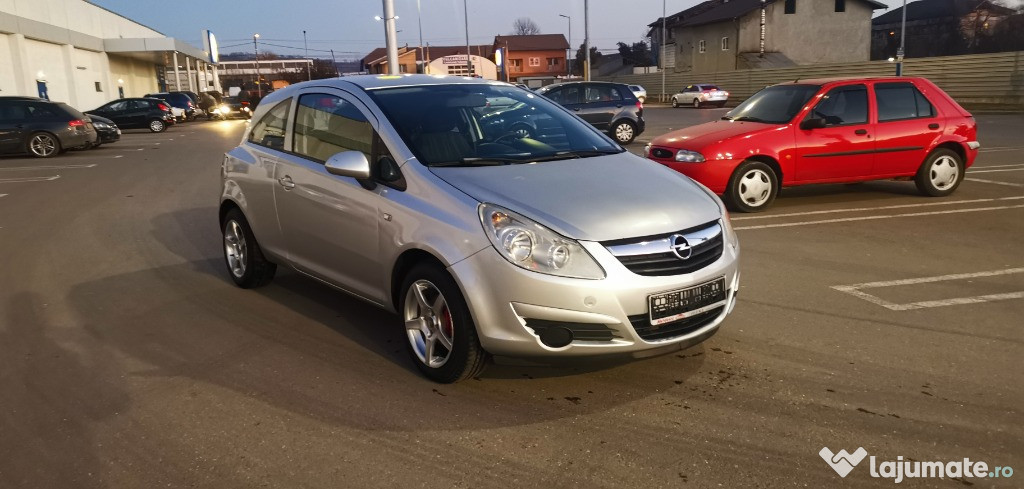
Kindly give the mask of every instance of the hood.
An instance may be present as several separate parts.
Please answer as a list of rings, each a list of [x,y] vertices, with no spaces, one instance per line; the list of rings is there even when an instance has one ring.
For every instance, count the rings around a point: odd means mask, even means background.
[[[651,146],[660,146],[697,151],[709,146],[734,137],[774,130],[784,126],[777,124],[769,124],[753,122],[718,120],[670,132],[655,138],[651,141]]]
[[[722,218],[718,203],[689,178],[661,165],[628,152],[620,154],[527,164],[474,167],[434,167],[429,169],[437,176],[479,201],[499,205],[535,220],[563,236],[586,241],[603,241],[663,234],[685,229]]]

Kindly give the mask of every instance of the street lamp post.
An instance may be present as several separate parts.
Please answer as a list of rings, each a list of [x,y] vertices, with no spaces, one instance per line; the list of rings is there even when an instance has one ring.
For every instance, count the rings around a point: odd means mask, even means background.
[[[253,35],[254,48],[255,56],[255,76],[258,94],[258,98],[262,98],[262,93],[260,79],[260,71],[258,55],[258,47],[257,40],[261,36],[257,33]]]
[[[467,62],[467,76],[472,77],[473,73],[473,67],[471,59],[470,43],[469,39],[468,8],[468,0],[464,0],[465,27],[466,33]]]
[[[666,47],[666,25],[667,21],[666,17],[667,13],[666,8],[666,0],[663,0],[663,6],[662,27],[661,38],[662,44],[660,52],[661,58],[661,80],[661,95],[660,99],[663,103],[666,99],[666,78],[665,61],[666,55],[665,51]]]
[[[565,17],[568,21],[568,35],[569,53],[566,58],[567,70],[567,76],[571,78],[572,74],[572,70],[571,65],[569,61],[571,56],[572,49],[571,36],[571,16],[559,14],[560,17]]]
[[[304,48],[304,57],[306,58],[307,66],[307,80],[310,81],[311,79],[311,70],[312,64],[309,60],[308,51],[307,37],[306,30],[303,30]]]
[[[386,45],[388,73],[394,75],[399,73],[398,61],[396,23],[395,22],[398,18],[394,12],[394,5],[393,0],[383,0],[383,8],[384,18],[378,16],[374,18],[379,21],[383,20],[385,24]]]
[[[590,65],[591,61],[589,39],[589,0],[584,0],[584,21],[585,37],[584,46],[585,54],[584,73],[583,73],[585,81],[590,81]]]
[[[903,61],[905,53],[905,41],[906,19],[906,0],[903,0],[901,30],[900,46],[896,54],[896,76],[902,76],[903,70]]]

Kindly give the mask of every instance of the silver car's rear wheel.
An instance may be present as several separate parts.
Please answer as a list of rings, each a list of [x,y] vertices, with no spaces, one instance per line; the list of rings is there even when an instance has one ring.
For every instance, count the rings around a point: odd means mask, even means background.
[[[48,158],[57,155],[60,151],[60,143],[53,135],[46,133],[36,133],[30,139],[28,145],[29,152],[34,156],[42,158]]]
[[[452,315],[445,297],[431,281],[421,279],[414,282],[407,291],[405,300],[404,315],[407,336],[414,353],[423,364],[431,368],[439,368],[445,365],[451,356],[455,333]]]

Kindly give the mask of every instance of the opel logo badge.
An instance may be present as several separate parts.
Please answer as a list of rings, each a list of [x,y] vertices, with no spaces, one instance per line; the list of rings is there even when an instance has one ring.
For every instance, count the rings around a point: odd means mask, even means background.
[[[682,260],[688,260],[692,254],[692,247],[684,236],[680,234],[676,234],[669,237],[669,242],[671,250],[675,256]]]

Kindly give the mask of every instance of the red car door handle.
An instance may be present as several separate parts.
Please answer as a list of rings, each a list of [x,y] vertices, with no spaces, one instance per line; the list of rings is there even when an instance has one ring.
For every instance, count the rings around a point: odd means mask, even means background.
[[[932,123],[928,125],[928,128],[932,130],[936,130],[939,129],[940,125],[937,123]]]
[[[856,136],[857,135],[865,135],[867,134],[867,130],[863,129],[859,129],[855,131]]]

